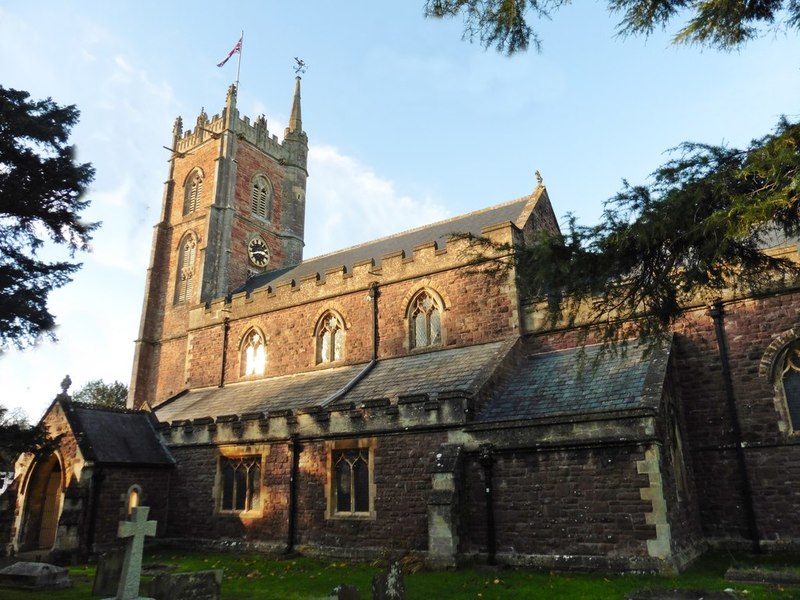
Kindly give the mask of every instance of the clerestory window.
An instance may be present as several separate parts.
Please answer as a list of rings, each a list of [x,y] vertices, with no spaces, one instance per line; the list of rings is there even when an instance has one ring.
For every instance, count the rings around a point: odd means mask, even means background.
[[[329,311],[322,316],[318,323],[316,331],[316,355],[318,364],[338,361],[343,359],[345,333],[342,321],[338,316]]]
[[[272,188],[267,178],[262,175],[258,175],[252,180],[251,197],[251,208],[252,214],[267,220],[272,220]]]
[[[410,303],[408,312],[409,326],[410,348],[423,348],[442,345],[442,308],[438,300],[430,292],[422,291],[415,296]]]
[[[267,360],[266,349],[263,336],[258,330],[251,330],[245,337],[243,341],[241,362],[242,366],[242,375],[247,376],[256,376],[265,374]]]

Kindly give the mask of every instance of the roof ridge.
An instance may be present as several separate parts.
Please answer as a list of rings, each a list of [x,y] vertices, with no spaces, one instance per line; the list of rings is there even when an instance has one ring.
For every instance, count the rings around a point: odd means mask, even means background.
[[[361,247],[400,237],[427,229],[436,227],[444,224],[484,213],[490,212],[499,208],[506,207],[523,200],[527,201],[533,194],[529,194],[515,199],[480,209],[456,215],[452,217],[432,222],[416,227],[396,232],[382,237],[371,239],[365,242],[345,247],[326,253],[310,257],[301,262],[297,266],[319,259],[328,257]]]

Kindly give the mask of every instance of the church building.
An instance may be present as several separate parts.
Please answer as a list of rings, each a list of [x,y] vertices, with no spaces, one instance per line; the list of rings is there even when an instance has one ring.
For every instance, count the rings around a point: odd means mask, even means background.
[[[647,351],[633,343],[622,353],[583,343],[574,326],[547,326],[540,300],[524,296],[510,256],[538,230],[558,231],[557,221],[541,177],[530,193],[471,213],[317,257],[303,259],[306,190],[308,141],[301,117],[300,82],[297,77],[289,122],[281,141],[268,131],[266,119],[239,116],[233,85],[220,115],[200,114],[191,130],[176,120],[160,219],[155,227],[127,410],[98,409],[72,402],[65,387],[42,419],[59,444],[49,456],[21,456],[0,532],[10,552],[57,556],[92,553],[115,543],[116,523],[138,504],[149,505],[161,539],[172,543],[354,559],[413,552],[437,567],[486,562],[557,569],[668,572],[682,568],[710,546],[785,549],[800,547],[800,465],[800,291],[794,285],[756,295],[732,291],[712,305],[689,306],[670,339]],[[772,252],[797,257],[797,240],[778,240]],[[478,235],[509,251],[475,248]]]

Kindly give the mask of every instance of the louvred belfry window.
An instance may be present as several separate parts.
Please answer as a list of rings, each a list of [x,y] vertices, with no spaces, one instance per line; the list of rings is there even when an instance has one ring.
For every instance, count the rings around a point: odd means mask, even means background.
[[[175,303],[181,303],[192,300],[195,259],[196,261],[197,239],[191,234],[185,237],[180,248],[178,260],[178,270],[176,286]]]
[[[197,210],[202,192],[203,182],[202,176],[200,172],[196,171],[188,178],[185,188],[185,192],[183,214],[186,215]]]
[[[253,179],[251,194],[251,208],[252,214],[267,220],[272,220],[272,189],[270,184],[266,177],[259,175]]]

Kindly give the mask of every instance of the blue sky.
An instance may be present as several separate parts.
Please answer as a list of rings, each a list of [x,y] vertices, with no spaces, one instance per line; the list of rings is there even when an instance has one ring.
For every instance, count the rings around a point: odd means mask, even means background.
[[[0,356],[0,405],[23,408],[35,422],[57,392],[65,373],[73,377],[73,391],[90,379],[129,381],[152,233],[160,210],[172,124],[179,114],[189,128],[202,107],[212,116],[223,108],[227,86],[235,80],[236,61],[216,67],[244,30],[239,107],[242,116],[266,115],[271,133],[282,136],[291,102],[294,55],[309,64],[303,79],[303,123],[311,141],[307,200],[306,257],[523,196],[535,187],[534,170],[540,170],[559,218],[571,211],[585,224],[593,223],[624,178],[638,184],[665,159],[664,151],[684,140],[741,145],[770,131],[781,114],[800,117],[800,35],[769,34],[734,54],[669,45],[669,33],[624,40],[615,37],[615,17],[605,13],[605,3],[576,2],[538,26],[544,49],[509,58],[461,40],[461,22],[423,19],[423,0],[388,3],[360,0],[341,2],[77,1],[0,0],[0,84],[78,106],[83,115],[72,136],[81,160],[93,163],[97,171],[86,218],[104,222],[72,283],[52,294],[50,305],[59,323],[59,342]]]

